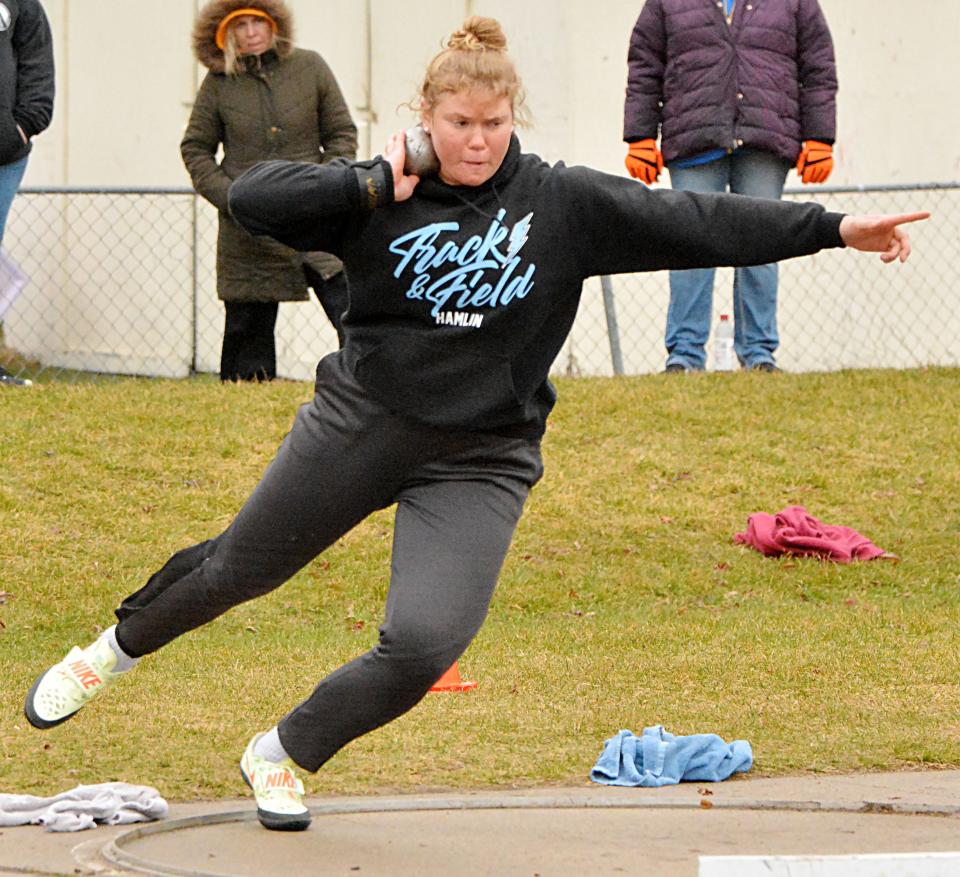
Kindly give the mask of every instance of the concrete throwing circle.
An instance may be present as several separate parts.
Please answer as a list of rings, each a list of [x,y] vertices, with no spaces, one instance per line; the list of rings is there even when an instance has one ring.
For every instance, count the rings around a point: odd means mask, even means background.
[[[101,852],[108,861],[128,872],[163,877],[265,877],[272,875],[358,875],[362,877],[519,875],[582,876],[657,873],[697,877],[699,855],[831,855],[951,850],[957,847],[959,807],[898,807],[887,804],[762,801],[717,802],[708,808],[685,802],[632,801],[573,795],[562,797],[484,797],[372,799],[310,806],[315,821],[305,833],[266,832],[257,822],[255,811],[225,812],[143,825],[116,836]]]

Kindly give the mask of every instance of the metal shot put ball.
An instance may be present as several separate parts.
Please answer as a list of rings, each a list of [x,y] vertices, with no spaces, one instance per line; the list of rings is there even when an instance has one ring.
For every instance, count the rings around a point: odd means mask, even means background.
[[[439,170],[439,161],[434,150],[430,136],[425,132],[422,126],[418,125],[405,130],[405,155],[404,173],[424,177],[436,174]]]

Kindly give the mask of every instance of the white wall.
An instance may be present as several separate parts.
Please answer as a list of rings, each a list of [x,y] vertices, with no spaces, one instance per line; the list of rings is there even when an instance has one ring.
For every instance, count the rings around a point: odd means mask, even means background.
[[[45,0],[56,34],[59,94],[53,128],[39,140],[26,183],[186,185],[177,145],[189,112],[197,75],[189,50],[189,35],[197,0]],[[370,98],[373,115],[371,150],[376,152],[391,129],[409,124],[411,116],[396,105],[412,97],[426,62],[467,11],[496,16],[503,23],[528,90],[536,127],[523,135],[524,145],[550,160],[563,159],[619,173],[622,167],[621,129],[627,42],[641,4],[632,0],[415,0],[404,3],[370,0],[372,48]],[[960,178],[960,125],[955,86],[960,79],[960,14],[953,0],[820,0],[835,38],[839,70],[839,163],[832,182],[859,184]],[[287,0],[295,13],[300,44],[319,50],[329,60],[353,109],[367,106],[366,3],[362,0]]]
[[[414,0],[399,4],[385,0],[287,0],[296,17],[299,44],[319,50],[333,67],[360,127],[362,156],[377,152],[391,131],[412,124],[412,113],[397,106],[412,98],[426,63],[468,12],[500,18],[527,88],[535,127],[520,134],[525,147],[551,161],[588,164],[613,173],[623,173],[621,132],[628,38],[641,4],[632,0]],[[24,184],[189,186],[177,149],[202,72],[192,60],[188,40],[198,0],[45,0],[55,32],[59,91],[52,128],[37,140]],[[830,183],[861,185],[960,179],[960,130],[955,93],[960,77],[958,12],[955,0],[820,0],[835,38],[840,80],[837,167]],[[278,331],[282,371],[305,378],[317,357],[336,342],[315,306],[283,306]],[[591,281],[568,349],[577,359],[565,365],[593,373],[610,370],[598,283]],[[658,368],[667,295],[665,275],[644,279],[646,337],[632,342],[648,348],[633,369]],[[212,263],[205,255],[201,260],[199,329],[201,368],[216,368],[221,312],[213,293]],[[90,310],[122,299],[135,308],[137,291],[129,278],[106,278],[94,289],[68,289],[70,299],[91,295]],[[77,333],[63,333],[53,357],[97,367],[106,360],[87,357]],[[29,331],[15,310],[7,320],[8,342],[18,341],[41,358],[51,359],[48,342],[25,341]],[[43,311],[67,317],[63,289],[33,289],[23,294],[35,306],[46,295]],[[152,347],[150,360],[170,356],[169,374],[187,373],[182,344],[177,341],[167,353]],[[831,360],[820,353],[791,363],[800,369]],[[304,322],[321,334],[321,341],[300,342]],[[68,223],[74,241],[85,233],[82,218]],[[723,308],[729,282],[717,283],[718,308]],[[637,294],[617,280],[618,301]],[[829,288],[823,302],[809,302],[818,311],[832,307]],[[631,322],[629,297],[620,322]],[[781,324],[787,358],[789,326]],[[51,249],[67,246],[63,238],[50,242]],[[174,246],[167,260],[181,255]]]

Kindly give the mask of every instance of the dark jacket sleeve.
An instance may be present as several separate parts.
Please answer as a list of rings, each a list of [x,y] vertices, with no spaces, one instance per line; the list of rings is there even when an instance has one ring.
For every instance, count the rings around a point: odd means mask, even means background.
[[[628,143],[647,138],[657,138],[661,119],[661,103],[663,91],[663,80],[666,61],[666,34],[661,0],[647,0],[638,18],[631,35],[628,56],[628,78],[625,102],[623,140]]]
[[[224,125],[218,110],[217,79],[215,74],[208,73],[200,86],[185,133],[180,145],[182,158],[197,192],[219,210],[227,210],[227,195],[231,181],[216,159],[218,149],[225,136]]]
[[[48,127],[52,117],[55,85],[52,35],[47,18],[41,5],[33,0],[28,0],[22,4],[12,40],[18,59],[16,104],[13,110],[13,116],[28,138],[37,135]]]
[[[350,162],[340,158],[324,165],[276,160],[259,163],[236,179],[229,189],[229,208],[232,215],[246,230],[255,235],[267,235],[299,251],[324,251],[341,256],[344,232],[355,219],[393,201],[393,178],[391,166],[381,157],[364,162]]]
[[[833,42],[827,23],[817,0],[801,0],[798,9],[797,67],[800,86],[800,139],[813,139],[833,144],[836,134],[836,95],[838,87]]]
[[[820,204],[797,203],[727,194],[706,194],[650,188],[632,180],[581,167],[558,170],[556,179],[560,189],[550,201],[562,203],[570,222],[566,232],[569,248],[575,251],[582,276],[674,269],[759,265],[817,252],[822,249],[843,246],[838,230],[843,214],[827,213]]]
[[[337,158],[355,159],[357,151],[357,130],[341,90],[332,71],[324,60],[318,56],[318,88],[320,95],[319,120],[319,130],[320,142],[323,146],[325,163]]]

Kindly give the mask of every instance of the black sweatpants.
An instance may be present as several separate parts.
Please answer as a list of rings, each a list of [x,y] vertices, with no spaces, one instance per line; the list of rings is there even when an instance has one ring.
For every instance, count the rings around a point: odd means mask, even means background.
[[[481,434],[440,431],[392,414],[367,396],[334,353],[319,363],[315,398],[300,408],[292,428],[258,486],[228,528],[219,537],[178,552],[138,591],[126,598],[117,610],[117,640],[131,656],[145,655],[240,603],[272,591],[375,510],[396,503],[391,579],[379,641],[372,649],[324,678],[309,697],[279,722],[280,741],[297,764],[313,772],[351,740],[394,719],[414,706],[468,646],[483,622],[506,553],[529,490],[543,473],[538,441]]]

